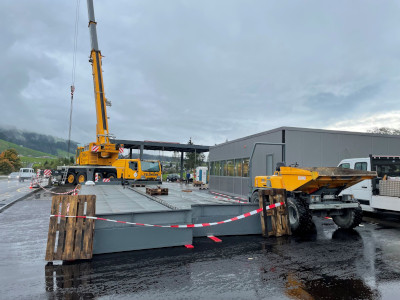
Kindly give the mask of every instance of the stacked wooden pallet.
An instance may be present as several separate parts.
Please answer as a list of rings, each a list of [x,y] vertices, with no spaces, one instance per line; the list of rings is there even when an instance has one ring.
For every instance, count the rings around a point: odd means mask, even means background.
[[[291,235],[291,232],[288,214],[286,195],[286,189],[267,189],[265,190],[259,190],[259,203],[263,210],[261,214],[261,221],[263,236],[272,236],[279,237],[285,235]],[[270,210],[265,209],[266,206],[280,202],[284,202],[284,205]]]
[[[155,187],[157,188],[151,188],[147,187],[146,190],[146,194],[153,195],[168,195],[168,188],[162,188],[159,186]]]
[[[79,195],[75,196],[67,195],[55,195],[52,200],[51,215],[55,216],[50,218],[46,254],[45,261],[64,260],[92,259],[93,240],[95,223],[93,219],[80,218],[75,216],[81,216],[95,217],[95,208],[96,196],[92,195]],[[67,216],[73,216],[75,217],[65,217]]]
[[[132,187],[144,187],[147,185],[143,184],[132,184]]]

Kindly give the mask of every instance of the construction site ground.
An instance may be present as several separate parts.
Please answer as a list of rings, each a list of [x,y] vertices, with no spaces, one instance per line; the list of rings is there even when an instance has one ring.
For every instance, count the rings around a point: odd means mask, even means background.
[[[276,238],[264,238],[260,235],[221,237],[222,242],[217,243],[206,237],[193,239],[193,249],[179,247],[96,255],[89,261],[68,262],[46,265],[45,255],[51,197],[50,192],[40,191],[17,203],[0,214],[0,280],[2,288],[2,299],[110,298],[127,299],[313,299],[397,299],[400,292],[400,224],[397,216],[383,216],[379,218],[369,215],[355,231],[341,231],[331,220],[315,218],[316,231],[304,236],[291,236]]]

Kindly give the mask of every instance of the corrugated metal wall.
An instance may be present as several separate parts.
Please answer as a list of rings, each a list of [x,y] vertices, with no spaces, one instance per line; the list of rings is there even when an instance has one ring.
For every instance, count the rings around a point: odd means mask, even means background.
[[[268,132],[251,136],[246,138],[240,139],[234,141],[211,147],[209,157],[210,161],[218,161],[231,159],[250,158],[254,143],[259,142],[282,143],[282,129],[277,129]],[[239,177],[217,176],[210,175],[210,182],[209,184],[210,190],[217,191],[233,195],[247,195],[249,190],[249,177]],[[259,145],[256,149],[253,160],[252,169],[253,176],[264,175],[266,174],[267,155],[272,153],[274,166],[278,162],[282,161],[282,150],[281,146],[272,146]]]
[[[347,158],[368,157],[369,154],[396,155],[400,154],[400,136],[385,136],[373,134],[345,132],[340,132],[321,130],[313,130],[305,129],[289,128],[284,131],[286,131],[286,137],[287,149],[286,154],[288,163],[292,163],[296,162],[301,166],[307,167],[318,166],[332,167],[337,166],[341,160]]]
[[[211,147],[209,155],[210,161],[219,161],[224,160],[250,157],[253,146],[255,142],[264,142],[281,143],[284,135],[286,144],[286,163],[291,164],[296,162],[301,166],[307,167],[316,166],[336,166],[343,158],[362,157],[366,157],[370,154],[393,155],[400,155],[400,136],[386,136],[364,133],[343,132],[326,130],[310,129],[287,127],[282,127],[273,130],[243,138],[234,141]],[[217,191],[233,195],[240,195],[247,196],[248,193],[249,177],[239,177],[217,176],[210,175],[210,190]],[[274,169],[277,162],[282,161],[281,146],[257,146],[252,165],[254,176],[263,175],[267,174],[267,155],[272,153]]]

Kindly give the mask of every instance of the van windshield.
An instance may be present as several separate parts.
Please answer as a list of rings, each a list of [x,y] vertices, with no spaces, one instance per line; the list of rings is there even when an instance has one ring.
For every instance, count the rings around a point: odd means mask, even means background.
[[[160,170],[159,163],[157,162],[145,161],[141,161],[141,167],[142,171],[147,172],[159,172]]]

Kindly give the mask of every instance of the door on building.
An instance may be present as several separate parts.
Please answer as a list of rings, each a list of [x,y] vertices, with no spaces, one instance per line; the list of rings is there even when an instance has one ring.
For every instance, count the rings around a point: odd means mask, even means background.
[[[266,175],[273,175],[274,171],[274,165],[273,154],[267,154],[266,159]]]

